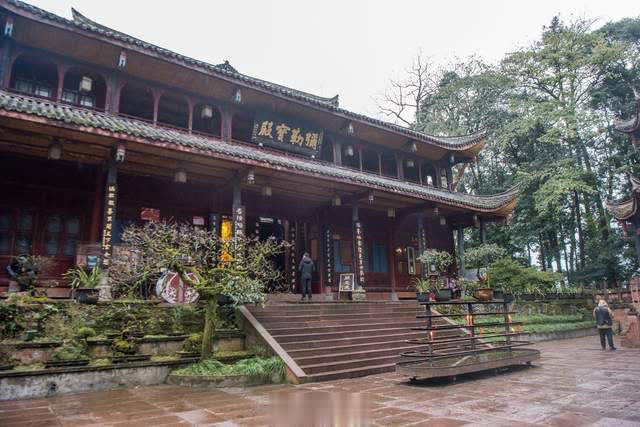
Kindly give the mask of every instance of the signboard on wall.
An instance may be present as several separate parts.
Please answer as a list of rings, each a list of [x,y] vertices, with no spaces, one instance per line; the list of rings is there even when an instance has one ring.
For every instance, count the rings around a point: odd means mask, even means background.
[[[355,273],[341,273],[339,281],[339,292],[353,292],[355,289]]]
[[[148,221],[153,221],[158,222],[160,219],[160,211],[159,209],[149,208],[142,208],[141,211],[140,216],[141,220]]]
[[[314,155],[320,151],[322,145],[323,135],[322,129],[313,127],[298,120],[269,113],[261,112],[256,114],[252,136],[252,141],[283,150],[295,152],[307,155]]]
[[[330,228],[327,227],[325,231],[325,260],[327,280],[327,284],[329,287],[332,286],[333,261],[332,252],[332,238]]]
[[[234,237],[240,238],[244,237],[245,233],[245,206],[235,206],[233,209],[233,229]]]

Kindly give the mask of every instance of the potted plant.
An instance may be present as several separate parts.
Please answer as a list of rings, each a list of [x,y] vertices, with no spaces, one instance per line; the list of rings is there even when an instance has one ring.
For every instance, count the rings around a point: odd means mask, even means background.
[[[474,294],[475,298],[481,301],[488,301],[492,300],[494,296],[493,292],[494,290],[490,287],[489,282],[489,276],[488,272],[483,274],[477,274],[479,285]]]
[[[483,244],[475,248],[469,249],[465,255],[465,264],[471,268],[477,268],[476,275],[479,282],[479,286],[475,293],[476,298],[484,301],[493,299],[493,290],[490,285],[489,277],[488,273],[481,274],[480,269],[487,269],[489,265],[500,259],[506,257],[507,253],[505,249],[495,244]]]
[[[432,289],[431,282],[427,278],[422,277],[414,279],[413,285],[417,293],[416,297],[419,302],[427,302],[429,293]]]
[[[437,301],[449,301],[452,297],[452,289],[443,287],[443,283],[439,276],[442,273],[446,272],[453,262],[453,257],[449,252],[432,249],[426,249],[418,258],[419,261],[427,266],[431,278],[429,281],[430,290],[434,293]]]
[[[82,268],[77,267],[69,270],[64,276],[70,279],[70,284],[75,296],[77,302],[87,304],[95,304],[98,300],[99,291],[97,288],[102,278],[102,272],[98,267],[94,267],[89,274]]]

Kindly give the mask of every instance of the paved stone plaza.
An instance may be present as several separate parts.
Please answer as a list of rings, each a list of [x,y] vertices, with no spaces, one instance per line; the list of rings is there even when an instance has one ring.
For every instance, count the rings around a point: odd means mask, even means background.
[[[549,425],[573,426],[577,425],[614,426],[618,427],[640,425],[640,350],[620,349],[615,352],[601,352],[597,336],[577,339],[542,343],[535,347],[542,350],[543,357],[534,368],[515,369],[496,375],[484,374],[459,378],[456,384],[444,381],[417,386],[411,385],[395,374],[374,375],[364,378],[296,386],[280,385],[241,389],[205,390],[165,386],[145,387],[60,396],[46,399],[0,402],[0,426],[43,425],[121,425],[125,426],[150,425],[346,425],[343,421],[350,418],[361,421],[360,425],[458,426],[463,424],[500,426]],[[311,420],[325,420],[325,424],[315,423]]]

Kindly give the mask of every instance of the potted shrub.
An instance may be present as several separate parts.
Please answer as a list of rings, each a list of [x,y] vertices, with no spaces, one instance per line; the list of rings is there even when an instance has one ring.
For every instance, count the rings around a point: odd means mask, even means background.
[[[97,267],[93,268],[89,274],[83,269],[78,267],[68,271],[64,276],[70,279],[70,284],[75,296],[77,302],[87,304],[97,304],[99,291],[97,288],[102,278],[102,271]]]
[[[414,279],[413,285],[417,293],[416,297],[419,302],[427,302],[429,293],[432,287],[430,281],[425,278],[422,277]]]
[[[446,272],[453,262],[453,257],[449,252],[432,249],[426,249],[418,258],[419,261],[427,266],[429,273],[431,276],[429,282],[430,289],[435,295],[436,301],[449,301],[452,297],[452,289],[443,287],[443,283],[439,277],[440,274]]]

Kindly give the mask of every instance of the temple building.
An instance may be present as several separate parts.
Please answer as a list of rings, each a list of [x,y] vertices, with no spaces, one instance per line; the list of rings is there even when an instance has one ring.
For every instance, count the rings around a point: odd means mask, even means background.
[[[625,201],[617,202],[606,200],[605,205],[609,212],[619,223],[627,235],[630,232],[634,233],[636,254],[639,263],[640,261],[640,213],[638,210],[638,205],[640,201],[640,179],[634,177],[630,177],[631,185],[631,193]],[[640,94],[636,93],[636,114],[631,118],[627,120],[617,120],[614,127],[619,131],[628,134],[634,147],[637,151],[640,146]]]
[[[352,273],[369,298],[391,299],[410,291],[411,280],[424,272],[416,257],[427,247],[455,252],[454,235],[467,227],[484,227],[484,223],[504,220],[514,209],[518,194],[516,188],[497,195],[475,195],[454,191],[466,163],[472,162],[484,143],[485,134],[445,137],[428,135],[340,108],[338,97],[324,98],[246,75],[226,61],[216,65],[192,59],[101,25],[74,11],[71,21],[17,0],[0,0],[0,170],[2,174],[0,208],[0,292],[7,289],[9,281],[3,269],[13,257],[27,253],[51,257],[55,266],[46,276],[48,296],[68,297],[69,289],[62,275],[69,267],[96,263],[107,269],[121,244],[122,227],[150,220],[176,220],[203,227],[226,238],[237,235],[284,239],[292,244],[277,261],[289,289],[297,285],[297,265],[303,252],[309,252],[317,267],[312,284],[314,293],[335,292],[340,273]]]

